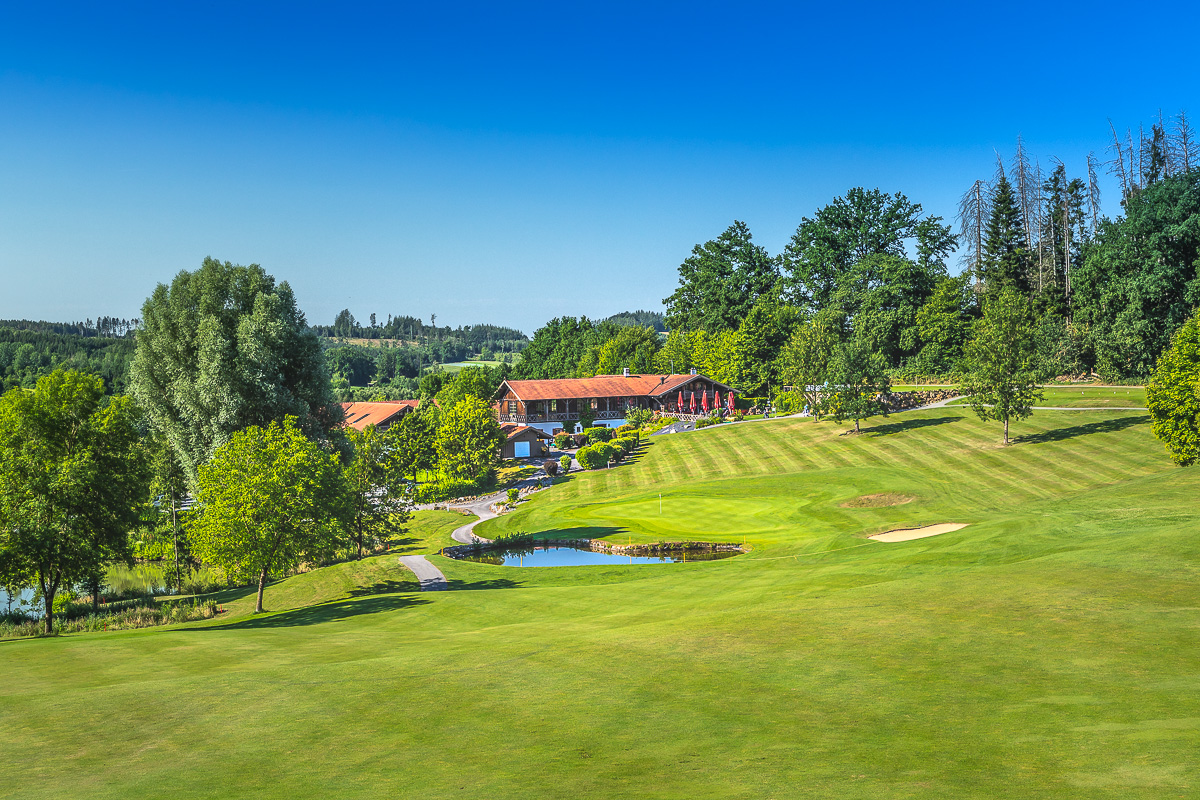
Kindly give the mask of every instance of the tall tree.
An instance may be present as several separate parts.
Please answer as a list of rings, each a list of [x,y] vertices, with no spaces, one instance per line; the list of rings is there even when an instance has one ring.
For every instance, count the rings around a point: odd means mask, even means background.
[[[778,368],[782,382],[801,394],[815,419],[819,421],[821,417],[821,400],[825,385],[829,380],[829,365],[841,338],[841,322],[836,313],[826,310],[796,326],[778,357]]]
[[[265,587],[270,574],[281,575],[305,561],[317,561],[330,555],[344,526],[346,503],[337,457],[306,438],[290,415],[282,423],[272,422],[265,427],[251,426],[235,433],[199,468],[197,499],[203,511],[190,527],[191,542],[198,557],[234,580],[257,580],[256,613],[262,613]]]
[[[990,210],[984,243],[982,266],[984,285],[988,291],[996,291],[1009,286],[1024,295],[1030,294],[1028,254],[1024,246],[1025,228],[1018,199],[1005,175],[1001,172],[992,189],[990,201]]]
[[[1103,220],[1076,278],[1075,321],[1091,330],[1099,373],[1107,379],[1146,377],[1174,333],[1200,302],[1200,276],[1196,270],[1200,261],[1200,170],[1178,173],[1126,198],[1124,218],[1114,221]]]
[[[361,431],[351,428],[347,432],[353,454],[343,473],[346,491],[350,524],[355,537],[358,559],[363,558],[365,542],[370,538],[381,539],[407,521],[411,504],[411,486],[405,479],[405,458],[401,425],[393,425],[385,432],[380,432],[374,424]]]
[[[288,283],[278,283],[257,265],[245,267],[206,258],[197,272],[180,271],[169,287],[160,283],[143,306],[144,325],[137,335],[137,350],[131,369],[131,390],[153,424],[169,440],[190,480],[195,481],[199,466],[237,431],[294,416],[300,429],[311,438],[328,435],[340,425],[343,415],[334,400],[319,341],[307,324]]]
[[[759,297],[735,334],[734,357],[737,378],[734,384],[751,396],[768,396],[781,384],[776,360],[798,320],[797,309],[780,301],[777,291]]]
[[[887,415],[888,409],[885,400],[890,391],[890,380],[887,373],[886,362],[864,339],[854,336],[838,345],[834,350],[828,368],[828,390],[821,403],[823,412],[838,422],[851,419],[855,422],[855,434],[860,433],[860,420],[880,414]]]
[[[522,359],[513,369],[513,377],[519,379],[555,379],[576,377],[585,354],[592,347],[599,347],[618,333],[620,327],[610,322],[594,323],[586,317],[563,317],[552,319],[536,331],[530,343],[522,352]]]
[[[963,357],[963,349],[970,333],[972,321],[970,310],[973,306],[973,292],[970,286],[970,278],[966,273],[962,275],[944,278],[935,288],[931,296],[916,314],[915,327],[920,349],[914,364],[928,375],[949,375],[957,370]]]
[[[624,369],[628,368],[634,373],[647,373],[653,370],[654,358],[659,348],[659,337],[653,328],[628,325],[622,325],[613,336],[600,345],[592,345],[584,354],[577,371],[578,376],[608,375],[621,374]]]
[[[496,462],[505,438],[499,427],[491,408],[482,400],[469,396],[442,412],[441,424],[436,439],[439,468],[446,475],[453,478],[477,481],[485,476]]]
[[[82,582],[93,582],[106,563],[128,554],[128,531],[139,523],[140,510],[147,494],[149,478],[132,401],[118,396],[103,404],[103,380],[80,372],[59,370],[39,379],[33,392],[14,388],[0,397],[0,584],[9,585],[25,580],[35,581],[45,605],[45,633],[53,633],[54,599],[60,589]]]
[[[925,264],[891,254],[880,254],[866,257],[850,268],[831,304],[852,322],[856,333],[883,356],[889,367],[897,366],[917,352],[919,345],[915,323],[916,314],[929,298],[940,280],[946,277],[945,269],[939,264]]]
[[[1003,444],[1009,445],[1010,421],[1018,421],[1032,414],[1032,404],[1043,396],[1038,386],[1038,346],[1036,325],[1029,300],[1011,288],[1005,288],[985,301],[983,317],[975,325],[974,336],[966,348],[968,372],[961,386],[975,412],[982,420],[1002,421],[1004,426]]]
[[[990,213],[989,203],[991,194],[984,182],[977,179],[960,199],[957,219],[960,227],[959,238],[963,246],[962,262],[966,273],[973,276],[977,293],[981,293],[983,289],[982,275],[983,271],[985,232]]]
[[[851,267],[873,254],[906,257],[908,245],[913,247],[920,265],[945,268],[945,260],[955,247],[955,237],[938,216],[922,216],[922,207],[900,193],[888,194],[876,189],[853,188],[817,211],[813,218],[804,218],[786,247],[781,261],[793,302],[814,312],[828,305]]]
[[[679,267],[679,286],[671,296],[662,300],[667,308],[666,321],[669,329],[700,330],[715,332],[736,329],[757,298],[773,289],[779,279],[778,263],[765,249],[753,243],[750,230],[744,222],[736,221],[716,239],[695,246],[691,254]]]

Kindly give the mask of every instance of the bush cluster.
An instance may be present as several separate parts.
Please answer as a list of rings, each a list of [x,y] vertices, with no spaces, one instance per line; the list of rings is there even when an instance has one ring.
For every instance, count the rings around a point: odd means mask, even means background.
[[[576,454],[576,459],[585,470],[593,470],[603,468],[607,465],[611,451],[610,446],[605,443],[587,446],[580,449]]]
[[[559,468],[559,462],[552,459],[548,459],[543,464],[543,470],[549,477],[553,477],[557,475]]]
[[[562,450],[567,449],[572,444],[573,440],[570,434],[560,432],[554,436],[554,442],[557,449]]]
[[[601,426],[587,428],[584,432],[588,444],[595,444],[599,442],[606,442],[612,439],[614,435],[613,429]]]

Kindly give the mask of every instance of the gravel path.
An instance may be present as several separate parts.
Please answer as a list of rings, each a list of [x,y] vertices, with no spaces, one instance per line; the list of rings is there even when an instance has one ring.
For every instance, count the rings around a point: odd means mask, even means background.
[[[448,584],[443,573],[423,556],[417,555],[413,556],[402,556],[398,558],[400,563],[415,574],[419,581],[421,591],[438,591],[447,590]]]

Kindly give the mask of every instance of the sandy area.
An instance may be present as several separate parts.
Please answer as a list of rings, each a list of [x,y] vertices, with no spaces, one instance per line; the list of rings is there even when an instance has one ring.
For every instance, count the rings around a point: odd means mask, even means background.
[[[944,523],[917,528],[893,530],[867,537],[873,540],[884,542],[901,542],[924,538],[958,530],[965,527],[967,523]]]

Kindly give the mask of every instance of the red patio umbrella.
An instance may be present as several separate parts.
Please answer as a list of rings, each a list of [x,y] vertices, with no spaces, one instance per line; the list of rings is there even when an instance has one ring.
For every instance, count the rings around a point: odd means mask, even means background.
[[[721,406],[721,402],[719,392],[719,390],[714,390],[714,397],[713,406],[714,410],[719,410]]]
[[[735,407],[734,405],[735,401],[734,394],[731,390],[727,395],[727,404],[729,412],[732,414],[735,412]]]
[[[680,390],[678,396],[677,411],[682,411],[684,407],[684,402],[682,390]]]
[[[707,414],[709,410],[709,406],[706,391],[702,391],[702,407],[705,414]]]
[[[690,393],[690,410],[693,414],[696,410],[696,406],[695,393],[694,391]]]

